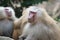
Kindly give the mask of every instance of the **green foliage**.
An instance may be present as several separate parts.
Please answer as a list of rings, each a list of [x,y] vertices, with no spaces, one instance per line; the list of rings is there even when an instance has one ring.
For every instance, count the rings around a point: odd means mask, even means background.
[[[60,22],[60,19],[56,18],[54,19],[59,22]]]
[[[48,1],[46,0],[23,0],[22,4],[21,2],[22,7],[27,7],[33,4],[37,4],[42,2],[43,1]]]

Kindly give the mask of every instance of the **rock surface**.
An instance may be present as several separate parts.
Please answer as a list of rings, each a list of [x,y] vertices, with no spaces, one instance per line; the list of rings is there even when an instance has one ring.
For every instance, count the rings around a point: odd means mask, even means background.
[[[0,40],[15,40],[13,39],[8,37],[0,36]]]

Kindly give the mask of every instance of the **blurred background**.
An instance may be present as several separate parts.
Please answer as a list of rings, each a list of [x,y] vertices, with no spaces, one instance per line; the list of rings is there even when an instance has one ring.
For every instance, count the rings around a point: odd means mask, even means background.
[[[47,11],[50,16],[59,22],[60,22],[60,0],[0,0],[0,6],[8,7],[8,6],[13,8],[15,12],[15,15],[18,19],[22,14],[23,10],[28,7],[33,5],[38,6],[44,7]]]
[[[0,6],[4,6],[5,7],[9,6],[13,8],[14,9],[16,14],[15,13],[16,17],[18,17],[19,18],[22,14],[23,8],[27,7],[26,8],[29,6],[32,6],[30,5],[41,3],[43,1],[48,1],[46,0],[0,0]]]

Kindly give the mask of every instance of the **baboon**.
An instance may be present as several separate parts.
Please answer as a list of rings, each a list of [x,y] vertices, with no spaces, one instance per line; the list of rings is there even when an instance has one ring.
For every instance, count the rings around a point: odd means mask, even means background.
[[[26,10],[24,10],[21,17],[18,19],[14,21],[14,28],[13,37],[15,40],[19,39],[18,38],[22,33],[22,31],[24,27],[22,27],[26,24],[27,20],[27,17],[26,16],[28,15]]]
[[[30,6],[30,7],[25,10],[27,10],[27,14],[29,14],[25,17],[27,17],[27,22],[24,26],[23,31],[21,36],[19,36],[19,40],[60,40],[60,29],[56,23],[56,21],[48,15],[48,14],[44,8],[34,6]]]
[[[13,9],[10,7],[0,7],[0,36],[3,36],[12,37],[13,32],[14,28],[14,20],[18,19],[15,17],[15,13]]]

